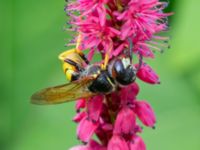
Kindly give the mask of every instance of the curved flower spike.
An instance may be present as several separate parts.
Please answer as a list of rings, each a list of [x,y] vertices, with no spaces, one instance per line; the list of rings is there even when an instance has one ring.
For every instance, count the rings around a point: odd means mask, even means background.
[[[67,25],[71,25],[70,30],[75,31],[79,36],[70,42],[69,45],[77,45],[77,48],[84,51],[88,51],[87,56],[88,61],[93,60],[93,57],[99,55],[101,59],[98,62],[90,63],[92,65],[99,65],[102,63],[105,70],[107,72],[106,65],[110,67],[116,58],[121,58],[124,66],[124,55],[126,58],[126,49],[130,49],[133,51],[133,55],[148,58],[154,58],[154,51],[161,52],[170,45],[166,42],[170,39],[167,37],[159,36],[160,32],[164,31],[168,28],[167,17],[172,14],[163,12],[168,3],[158,0],[79,0],[69,2],[66,8],[67,12],[71,19]],[[123,87],[116,84],[114,75],[107,77],[109,79],[113,78],[114,87],[116,85],[116,90],[111,93],[102,93],[96,96],[89,98],[90,100],[81,99],[76,104],[77,115],[72,119],[78,124],[77,131],[77,136],[81,141],[86,143],[86,145],[75,147],[69,150],[147,150],[142,138],[137,135],[142,132],[142,128],[136,121],[137,117],[145,126],[154,127],[156,120],[153,110],[147,102],[137,100],[137,96],[140,90],[138,84],[135,82]],[[137,69],[136,77],[149,84],[159,84],[160,82],[158,75],[154,72],[150,66],[142,62],[142,58],[137,65],[135,62],[130,61]],[[99,141],[99,143],[91,139],[93,134],[95,134]],[[130,46],[128,41],[132,41],[133,47]],[[88,75],[84,71],[83,75]],[[83,66],[87,68],[91,66]]]

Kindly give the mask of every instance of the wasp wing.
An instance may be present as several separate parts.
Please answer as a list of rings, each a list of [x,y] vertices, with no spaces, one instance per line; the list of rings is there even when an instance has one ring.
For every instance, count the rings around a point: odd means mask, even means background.
[[[33,94],[31,98],[31,102],[34,104],[38,104],[42,105],[49,104],[57,104],[71,101],[76,100],[80,98],[88,98],[93,96],[96,95],[96,94],[89,91],[88,88],[89,84],[95,79],[91,77],[88,78],[86,77],[79,80],[62,85],[57,86],[44,89]]]

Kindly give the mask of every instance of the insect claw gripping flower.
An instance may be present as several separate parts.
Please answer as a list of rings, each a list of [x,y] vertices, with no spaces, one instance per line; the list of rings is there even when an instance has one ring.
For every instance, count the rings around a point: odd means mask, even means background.
[[[114,57],[120,57],[129,46],[129,39],[133,44],[133,48],[130,48],[139,59],[141,54],[145,58],[154,58],[154,51],[158,51],[162,52],[165,48],[169,47],[168,42],[169,38],[168,37],[157,35],[161,32],[165,32],[168,28],[167,17],[173,14],[171,13],[164,13],[163,10],[168,4],[167,2],[162,2],[158,0],[73,0],[68,2],[68,4],[65,9],[67,13],[72,19],[68,22],[71,24],[72,30],[76,31],[81,37],[77,49],[82,50],[89,50],[88,58],[90,61],[95,53],[99,53],[102,57],[102,59],[106,59],[106,54],[109,55],[108,59],[108,63],[112,62]],[[111,93],[97,95],[88,99],[81,99],[77,101],[76,106],[77,114],[73,120],[78,123],[77,132],[78,139],[87,144],[73,147],[69,150],[147,150],[143,140],[139,135],[142,131],[141,127],[137,122],[137,117],[143,125],[153,128],[156,122],[156,118],[153,110],[149,103],[145,101],[138,100],[137,96],[139,92],[139,85],[135,82],[126,86],[121,86]],[[146,83],[153,84],[160,84],[159,76],[155,73],[151,67],[142,60],[142,64],[133,64],[137,70],[136,74],[139,79]],[[76,44],[77,37],[75,37],[72,43]],[[98,142],[93,139],[93,135],[96,135]]]

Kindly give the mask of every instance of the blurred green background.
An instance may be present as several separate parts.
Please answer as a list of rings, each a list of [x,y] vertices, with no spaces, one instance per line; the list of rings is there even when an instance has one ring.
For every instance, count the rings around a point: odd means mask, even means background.
[[[34,106],[29,103],[29,98],[32,93],[41,88],[59,84],[66,82],[62,72],[60,63],[57,58],[58,54],[65,49],[64,44],[71,38],[63,28],[67,18],[63,10],[65,4],[64,0],[37,0],[33,1],[19,0],[0,0],[0,68],[1,66],[0,78],[0,150],[65,150],[74,145],[79,144],[76,138],[76,125],[71,120],[74,114],[74,103],[51,106]],[[163,84],[156,86],[148,85],[140,82],[141,90],[139,98],[148,100],[152,105],[157,115],[156,131],[145,127],[143,137],[146,142],[148,150],[200,150],[200,66],[199,68],[200,60],[200,40],[199,36],[200,18],[199,0],[172,0],[167,11],[172,11],[176,14],[170,18],[171,32],[171,49],[167,50],[164,54],[157,54],[157,58],[150,63],[160,76]]]

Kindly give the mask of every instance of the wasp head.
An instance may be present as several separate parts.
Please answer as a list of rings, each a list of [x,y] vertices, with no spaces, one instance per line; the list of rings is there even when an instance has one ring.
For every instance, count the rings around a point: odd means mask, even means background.
[[[125,58],[119,58],[114,61],[112,68],[112,75],[115,80],[121,85],[128,85],[135,81],[136,77],[136,69],[131,62],[129,58],[123,57]]]

